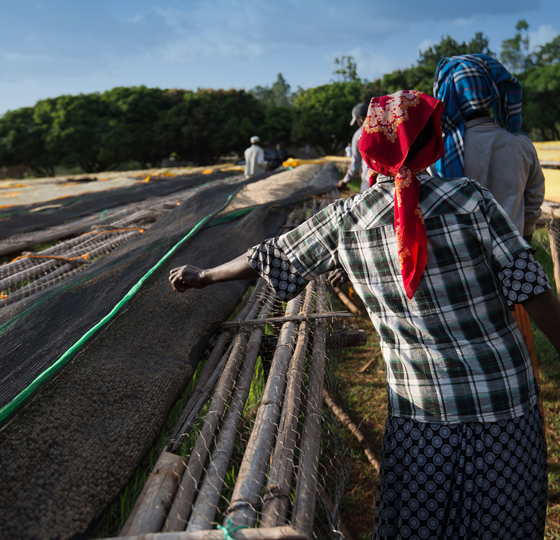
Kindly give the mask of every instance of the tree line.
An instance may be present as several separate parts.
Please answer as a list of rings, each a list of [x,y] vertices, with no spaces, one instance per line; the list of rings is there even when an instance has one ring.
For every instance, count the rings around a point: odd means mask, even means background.
[[[258,134],[267,145],[309,145],[319,152],[332,155],[340,153],[352,136],[355,127],[349,126],[349,115],[353,106],[360,101],[368,103],[371,96],[392,93],[401,89],[415,89],[431,94],[435,69],[440,58],[459,54],[484,53],[499,58],[519,79],[523,87],[523,130],[537,140],[558,140],[560,125],[560,35],[534,52],[529,52],[528,24],[523,20],[517,24],[515,37],[503,42],[500,56],[490,50],[488,38],[478,32],[469,42],[458,42],[449,36],[420,53],[417,64],[409,68],[395,71],[373,81],[362,80],[357,75],[357,65],[352,57],[344,56],[335,60],[334,80],[325,85],[293,92],[281,73],[271,86],[258,86],[248,91],[200,89],[196,91],[140,87],[120,87],[101,93],[66,95],[39,101],[33,106],[6,112],[0,119],[0,166],[26,166],[39,176],[53,175],[57,167],[81,167],[86,173],[114,169],[126,163],[135,162],[144,167],[157,166],[161,159],[173,155],[179,159],[201,164],[215,163],[220,157],[232,153],[241,154],[252,135]]]

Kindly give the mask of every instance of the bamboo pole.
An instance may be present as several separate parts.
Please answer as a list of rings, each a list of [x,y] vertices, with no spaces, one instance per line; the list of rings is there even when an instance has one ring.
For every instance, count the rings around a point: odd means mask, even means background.
[[[186,466],[185,458],[163,451],[147,480],[142,491],[125,524],[120,532],[121,535],[127,536],[159,531],[165,520],[170,505]]]
[[[294,322],[288,321],[282,326],[263,397],[238,475],[231,501],[226,513],[228,517],[235,526],[244,526],[253,527],[255,523],[262,490],[266,479],[266,474],[274,440],[276,435],[286,381],[286,374],[294,346],[294,335],[296,327]],[[302,298],[298,296],[287,303],[286,313],[290,316],[297,315]]]
[[[244,355],[247,339],[246,334],[242,333],[236,337],[232,352],[220,377],[200,434],[189,459],[187,469],[184,474],[178,491],[172,505],[164,526],[164,532],[183,530],[186,526],[195,492],[205,464],[219,419],[224,411],[234,383],[239,371],[239,367]]]
[[[301,396],[309,336],[311,323],[304,320],[300,326],[298,339],[290,366],[287,386],[284,399],[283,409],[267,485],[263,498],[263,506],[260,527],[273,527],[286,524],[288,508],[290,500],[290,489],[293,470],[294,453],[296,445],[298,419],[301,403]],[[315,289],[315,281],[311,281],[306,289],[306,296],[303,308],[304,317],[312,312]]]
[[[338,421],[350,431],[358,440],[361,444],[368,459],[377,472],[379,473],[380,469],[380,465],[369,445],[366,438],[356,425],[352,421],[348,415],[339,407],[337,405],[325,389],[323,389],[323,397],[325,401],[334,414]]]
[[[202,484],[190,517],[187,529],[188,532],[211,529],[213,525],[220,495],[225,481],[224,481],[234,448],[238,425],[250,390],[256,363],[260,350],[264,328],[256,327],[249,338],[244,363],[225,419],[221,429]],[[267,317],[274,304],[274,297],[270,295],[262,308],[259,316]]]
[[[322,419],[321,413],[324,372],[326,352],[326,323],[322,320],[316,320],[315,325],[315,330],[309,380],[309,386],[307,398],[307,409],[301,442],[301,454],[298,468],[297,485],[291,522],[292,526],[301,531],[308,537],[312,538],[313,521],[315,508]],[[317,280],[317,310],[326,309],[325,302],[326,287],[324,275]]]
[[[312,539],[289,525],[282,527],[256,529],[250,528],[245,528],[229,533],[229,537],[238,540],[310,540]],[[224,540],[225,535],[223,530],[209,530],[190,533],[186,532],[151,533],[132,536],[122,536],[103,539],[106,540]]]

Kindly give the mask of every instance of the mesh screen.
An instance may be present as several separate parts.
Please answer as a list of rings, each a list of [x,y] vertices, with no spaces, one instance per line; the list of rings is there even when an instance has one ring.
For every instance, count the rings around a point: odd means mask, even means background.
[[[173,404],[192,376],[196,363],[219,324],[235,309],[247,287],[247,282],[222,284],[183,296],[172,293],[167,279],[169,268],[188,263],[211,267],[241,254],[250,246],[276,234],[287,215],[290,204],[326,189],[307,183],[324,169],[317,167],[301,173],[304,187],[291,193],[292,197],[274,204],[262,205],[243,217],[204,228],[177,249],[110,320],[68,356],[63,368],[55,369],[4,422],[0,442],[0,530],[9,537],[70,538],[87,530],[127,481],[156,438]],[[117,305],[143,276],[204,217],[215,215],[246,180],[233,180],[198,190],[184,203],[163,215],[143,231],[120,231],[132,236],[93,263],[74,268],[65,279],[0,308],[0,331],[3,355],[0,371],[0,404],[5,407],[54,366],[84,336]],[[73,262],[57,259],[46,260],[50,274]],[[15,274],[28,271],[29,259],[20,259]],[[87,249],[95,250],[100,236],[92,233]],[[330,172],[326,176],[331,187],[337,180]],[[8,271],[0,279],[12,279],[15,273]],[[101,243],[116,241],[112,232]],[[77,244],[63,246],[70,255]]]

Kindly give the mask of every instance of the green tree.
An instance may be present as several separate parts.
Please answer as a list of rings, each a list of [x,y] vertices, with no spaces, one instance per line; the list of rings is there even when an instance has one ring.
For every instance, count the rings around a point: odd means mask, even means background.
[[[357,64],[352,56],[343,56],[339,58],[337,57],[334,59],[335,69],[333,72],[338,81],[347,82],[352,82],[360,80],[357,74]]]
[[[56,158],[45,149],[45,127],[36,121],[34,108],[28,107],[6,112],[0,119],[0,166],[15,166],[24,165],[32,169],[37,176],[54,175],[54,168],[57,163]]]
[[[559,140],[560,116],[560,62],[544,66],[535,66],[524,71],[519,77],[523,90],[523,130],[542,140]]]
[[[443,38],[439,43],[428,48],[420,52],[418,66],[425,67],[435,70],[441,58],[459,55],[479,53],[480,54],[486,54],[492,56],[496,56],[489,48],[489,39],[481,32],[477,32],[473,38],[468,42],[458,42],[449,35]]]
[[[171,152],[162,139],[158,137],[158,126],[165,109],[165,91],[158,88],[147,88],[143,86],[137,87],[118,87],[106,92],[101,95],[102,101],[106,103],[110,111],[109,128],[104,140],[104,144],[111,148],[116,160],[120,162],[138,161],[146,168],[156,164]]]
[[[111,128],[112,112],[110,106],[96,93],[72,96],[61,96],[52,100],[46,100],[38,102],[35,107],[35,115],[43,122],[52,121],[45,138],[46,150],[58,159],[58,164],[70,166],[79,165],[85,172],[97,172],[114,168],[120,163],[119,149],[109,141],[107,136]]]
[[[262,106],[254,96],[242,90],[220,90],[200,89],[195,93],[186,92],[181,103],[168,111],[167,116],[168,124],[172,116],[180,122],[178,128],[179,134],[177,154],[182,158],[201,164],[208,164],[215,163],[219,157],[230,152],[242,153],[244,149],[248,146],[250,137],[258,132],[264,121],[264,111]]]
[[[297,117],[294,123],[292,134],[292,139],[299,144],[309,144],[315,149],[320,152],[333,155],[339,153],[351,138],[356,128],[349,125],[350,113],[355,104],[359,102],[362,96],[363,86],[359,81],[351,82],[336,82],[303,91],[294,101]]]
[[[264,110],[265,119],[261,129],[257,130],[261,135],[261,139],[272,145],[280,145],[284,147],[291,143],[291,137],[293,126],[296,116],[296,110],[292,107],[281,107],[271,106]]]
[[[560,35],[557,35],[551,42],[539,47],[534,56],[534,61],[535,65],[540,66],[544,66],[559,63],[560,61]]]
[[[503,41],[502,46],[502,52],[500,58],[502,62],[512,73],[517,73],[530,66],[528,26],[527,20],[522,19],[517,23],[516,28],[517,32],[514,37]]]
[[[265,86],[258,86],[250,90],[249,93],[259,100],[264,107],[291,107],[293,104],[293,100],[290,87],[286,80],[280,72],[271,87]]]

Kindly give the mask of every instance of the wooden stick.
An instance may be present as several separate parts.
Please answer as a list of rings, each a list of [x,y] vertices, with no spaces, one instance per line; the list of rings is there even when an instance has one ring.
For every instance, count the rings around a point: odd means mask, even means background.
[[[221,324],[221,328],[226,328],[253,325],[264,325],[270,323],[299,322],[306,320],[354,317],[354,314],[346,312],[327,312],[323,313],[316,313],[305,316],[301,315],[278,317],[273,317],[261,320],[257,319],[236,322],[236,321],[225,322]]]
[[[359,370],[359,373],[363,373],[369,368],[371,364],[379,358],[381,354],[381,352],[379,351]]]
[[[207,468],[205,477],[192,510],[187,529],[188,532],[211,529],[214,523],[215,516],[224,481],[234,448],[238,425],[250,390],[256,362],[260,352],[261,341],[264,331],[264,327],[256,327],[249,338],[242,370],[236,383],[234,393],[225,419],[222,424],[218,437]],[[274,299],[271,295],[265,303],[259,315],[265,318],[273,307]]]
[[[257,515],[257,508],[260,503],[261,492],[265,482],[268,465],[278,426],[286,380],[286,374],[294,346],[294,335],[296,327],[294,321],[288,321],[283,324],[262,399],[237,478],[236,484],[226,514],[235,526],[243,526],[254,527]],[[301,295],[288,302],[286,312],[290,317],[298,314],[301,303]]]
[[[170,505],[186,466],[184,458],[164,451],[159,458],[154,468],[148,478],[137,501],[120,533],[125,536],[135,535],[159,531],[165,520]]]
[[[240,333],[236,338],[232,352],[222,373],[208,411],[205,417],[203,427],[189,459],[188,465],[175,498],[173,502],[163,529],[164,532],[185,530],[198,483],[203,471],[205,462],[210,450],[215,431],[220,418],[224,411],[234,383],[239,372],[239,367],[244,355],[247,342],[247,336]]]
[[[284,399],[283,410],[266,489],[263,498],[263,505],[260,524],[263,527],[269,527],[285,525],[290,498],[290,488],[292,479],[294,456],[298,431],[298,420],[309,336],[311,322],[303,321],[300,327],[297,344],[290,365],[288,384]],[[315,288],[315,282],[313,281],[306,287],[306,296],[302,312],[308,316],[312,311]]]
[[[364,435],[352,421],[348,415],[339,407],[338,407],[325,389],[323,389],[323,397],[325,401],[334,414],[337,419],[343,426],[347,427],[350,431],[358,440],[362,445],[367,458],[379,474],[380,469],[380,465],[378,461],[375,457]]]
[[[344,304],[355,316],[361,316],[361,311],[339,287],[333,287],[334,292],[336,293],[339,298]]]
[[[311,539],[313,528],[313,518],[315,509],[321,434],[321,424],[322,420],[321,409],[322,403],[321,392],[323,384],[326,350],[326,324],[324,320],[316,320],[315,325],[315,330],[309,378],[309,385],[307,399],[307,407],[301,441],[301,451],[298,469],[296,494],[292,514],[291,524]],[[317,279],[317,311],[326,309],[326,284],[324,276]]]
[[[294,528],[289,526],[284,527],[253,529],[255,528],[243,528],[230,533],[230,537],[236,540],[310,540],[312,539]],[[224,540],[224,532],[221,530],[210,530],[190,533],[186,532],[151,533],[132,536],[123,536],[103,539],[106,540]]]
[[[223,368],[217,368],[221,358],[226,345],[231,336],[230,332],[224,332],[219,336],[198,380],[196,385],[174,429],[167,446],[167,450],[171,452],[175,452],[188,432],[193,422],[206,402],[211,391],[215,385],[217,379]],[[249,316],[254,317],[262,293],[268,286],[263,279],[259,279],[249,299],[246,304],[237,316],[235,320],[242,319]],[[225,364],[225,359],[221,359]]]
[[[360,347],[366,345],[367,341],[367,336],[364,330],[360,329],[353,331],[347,331],[327,334],[327,339],[326,343],[327,349],[338,349],[354,347]]]

